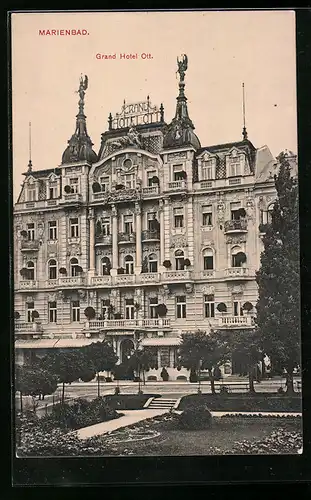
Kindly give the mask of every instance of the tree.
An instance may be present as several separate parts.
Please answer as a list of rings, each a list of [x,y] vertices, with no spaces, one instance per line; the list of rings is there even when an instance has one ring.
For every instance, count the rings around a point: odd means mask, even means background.
[[[15,373],[16,377],[16,390],[20,391],[22,400],[22,395],[29,396],[33,397],[33,403],[35,408],[34,399],[36,395],[40,397],[48,394],[52,394],[56,391],[57,387],[57,377],[45,369],[29,366],[25,366],[18,366]],[[22,404],[21,406],[21,412],[22,410]]]
[[[209,334],[199,330],[194,333],[186,333],[182,335],[182,340],[179,348],[180,364],[197,375],[200,382],[200,373],[202,369],[208,370],[211,383],[211,388],[212,394],[215,394],[215,384],[214,369],[222,364],[230,358],[230,347],[228,335],[227,333],[218,331],[212,331]]]
[[[259,333],[257,329],[251,330],[238,330],[234,332],[231,338],[231,344],[232,350],[238,355],[242,365],[246,366],[249,379],[249,390],[251,393],[255,393],[254,383],[254,379],[256,376],[256,369],[257,365],[262,359],[262,354],[261,339]]]
[[[137,373],[139,380],[139,385],[140,383],[140,378],[142,373],[143,379],[143,383],[145,386],[145,373],[148,369],[152,368],[155,364],[154,355],[152,349],[144,348],[136,348],[133,353],[129,359],[129,366]],[[139,393],[140,391],[140,385],[139,386]]]
[[[279,158],[280,166],[279,172],[275,179],[275,185],[277,193],[277,200],[271,213],[271,223],[267,225],[266,232],[263,238],[264,250],[261,256],[261,266],[256,275],[257,282],[259,289],[259,298],[256,306],[257,312],[256,322],[259,328],[264,352],[270,357],[273,368],[286,370],[286,377],[287,389],[289,393],[293,392],[293,372],[300,364],[300,288],[299,265],[299,243],[298,188],[296,179],[291,176],[291,167],[283,153]]]
[[[48,353],[46,357],[42,361],[43,365],[52,373],[57,376],[59,382],[63,383],[62,392],[62,404],[64,401],[65,384],[74,382],[85,375],[92,367],[90,361],[82,350],[83,349],[60,349],[56,351]],[[92,374],[95,376],[95,369]]]
[[[112,346],[108,342],[104,341],[100,342],[95,342],[85,347],[85,353],[87,358],[94,368],[97,376],[98,397],[100,397],[100,385],[99,372],[104,371],[111,371],[114,367],[118,361],[118,357],[115,352]]]

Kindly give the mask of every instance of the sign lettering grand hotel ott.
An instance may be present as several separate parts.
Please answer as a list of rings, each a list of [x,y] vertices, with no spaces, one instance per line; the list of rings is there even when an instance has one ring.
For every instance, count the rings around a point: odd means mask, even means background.
[[[129,127],[134,127],[138,125],[145,124],[150,124],[158,122],[163,119],[163,110],[162,110],[156,106],[152,106],[149,99],[145,101],[134,103],[128,104],[124,102],[120,113],[116,113],[115,117],[111,121],[111,129],[119,129]]]

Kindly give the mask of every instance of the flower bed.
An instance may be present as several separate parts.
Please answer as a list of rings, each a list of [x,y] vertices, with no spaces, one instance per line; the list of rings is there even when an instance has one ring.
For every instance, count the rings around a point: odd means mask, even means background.
[[[227,396],[204,394],[195,394],[182,397],[177,410],[184,410],[187,408],[194,406],[206,406],[211,411],[241,411],[264,412],[268,411],[272,412],[280,412],[284,411],[289,412],[302,412],[302,402],[299,396],[290,397],[285,395],[281,396],[273,395],[269,394],[265,395],[245,395]]]

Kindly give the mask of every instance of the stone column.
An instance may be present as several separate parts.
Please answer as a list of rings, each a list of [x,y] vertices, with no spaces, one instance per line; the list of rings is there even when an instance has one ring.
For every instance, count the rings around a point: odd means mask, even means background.
[[[112,266],[111,273],[112,277],[117,275],[117,270],[119,266],[118,263],[118,227],[117,210],[114,204],[112,207]]]
[[[135,205],[135,210],[136,222],[135,226],[136,232],[136,259],[135,274],[139,274],[141,273],[142,261],[142,252],[141,231],[141,208],[138,202]]]
[[[88,220],[89,218],[89,235],[90,233],[89,242],[89,273],[90,277],[94,276],[95,272],[95,234],[94,215],[94,211],[93,209],[89,209]]]
[[[165,260],[165,237],[164,216],[164,207],[163,200],[159,200],[159,209],[160,221],[159,219],[160,225],[160,255],[159,272],[162,272],[161,273],[165,271],[165,269],[163,265],[163,261]]]

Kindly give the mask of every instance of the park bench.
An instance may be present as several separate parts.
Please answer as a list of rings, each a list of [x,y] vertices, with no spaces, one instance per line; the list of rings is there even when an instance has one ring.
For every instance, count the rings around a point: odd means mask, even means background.
[[[247,383],[233,383],[227,384],[225,383],[221,384],[217,384],[216,382],[215,387],[216,391],[220,392],[221,388],[224,387],[227,389],[228,393],[246,392],[249,391],[249,384]]]

